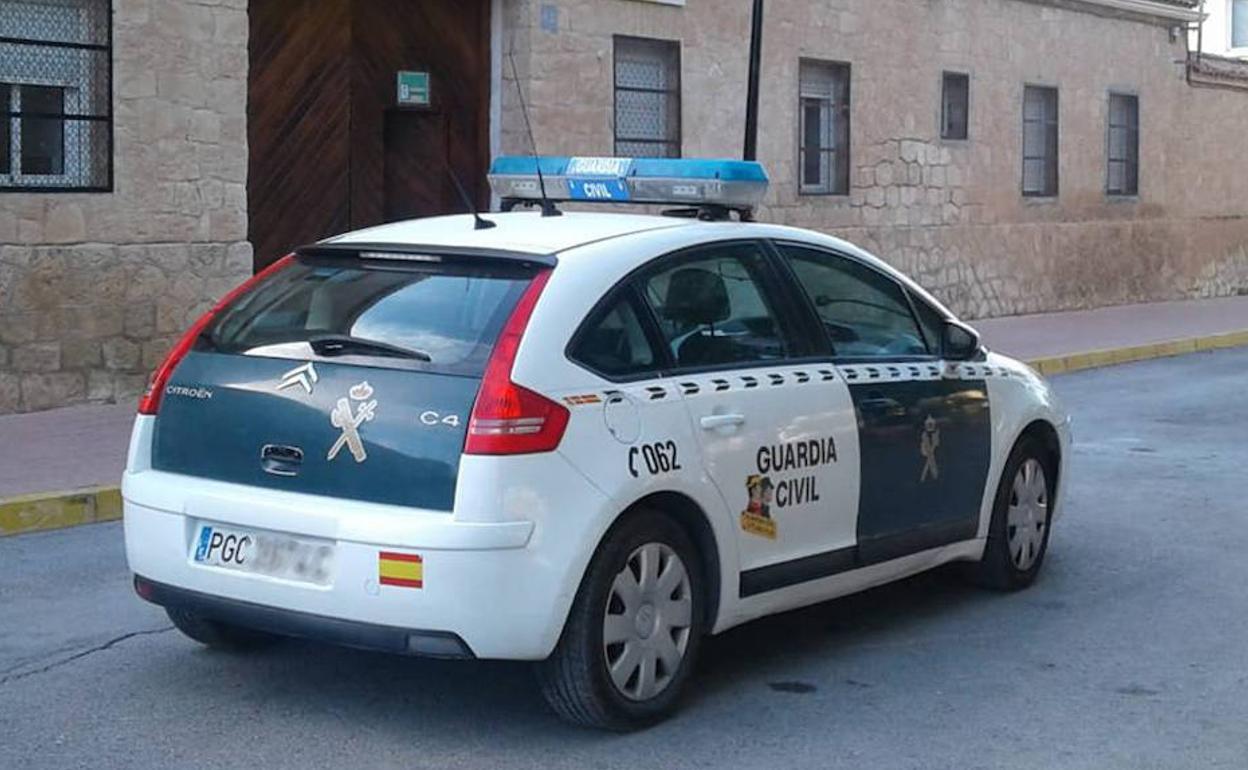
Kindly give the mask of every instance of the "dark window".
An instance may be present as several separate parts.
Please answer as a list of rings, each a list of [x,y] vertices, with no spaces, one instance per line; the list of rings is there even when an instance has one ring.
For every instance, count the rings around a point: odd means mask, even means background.
[[[799,165],[801,177],[800,191],[804,193],[823,194],[848,194],[850,174],[850,65],[807,60],[800,61],[799,91],[800,125]]]
[[[613,303],[608,309],[591,320],[578,335],[571,353],[572,358],[599,373],[613,377],[622,377],[644,373],[655,368],[656,357],[639,316],[631,290],[622,298]]]
[[[1137,195],[1139,190],[1139,105],[1137,96],[1111,93],[1109,101],[1108,170],[1108,193],[1112,195]]]
[[[926,301],[912,292],[908,292],[929,350],[934,355],[940,355],[942,351],[944,330],[946,323],[946,317]]]
[[[376,366],[416,367],[454,374],[480,375],[499,331],[530,279],[531,273],[505,267],[464,267],[447,264],[397,268],[363,265],[357,260],[300,260],[225,310],[210,330],[204,347],[224,353],[295,359],[328,359],[350,361],[354,357]]]
[[[64,112],[65,88],[41,86],[22,86],[18,89],[21,115],[21,167],[23,175],[63,175],[65,163],[65,127]]]
[[[1059,150],[1058,89],[1046,87],[1026,86],[1024,93],[1023,130],[1023,193],[1027,196],[1049,197],[1058,195],[1059,190],[1058,167]]]
[[[619,36],[614,37],[614,87],[615,155],[625,157],[679,157],[681,153],[680,47],[678,42]]]
[[[928,354],[929,350],[917,325],[903,289],[894,279],[856,261],[819,250],[790,245],[781,245],[780,249],[812,304],[830,338],[837,356],[852,358],[882,358]]]
[[[112,185],[111,9],[109,0],[0,0],[0,97],[0,191],[107,191]]]
[[[766,260],[754,244],[732,244],[708,248],[683,258],[642,280],[642,290],[658,319],[665,342],[669,345],[673,359],[679,368],[700,368],[778,360],[786,356],[786,349],[775,311],[765,295]]]
[[[12,100],[12,88],[9,84],[0,83],[0,175],[7,175],[11,173],[11,125],[13,120],[8,113],[13,109]]]
[[[947,72],[943,74],[942,97],[942,125],[941,132],[942,138],[950,140],[964,140],[968,138],[969,111],[969,75],[965,74]]]

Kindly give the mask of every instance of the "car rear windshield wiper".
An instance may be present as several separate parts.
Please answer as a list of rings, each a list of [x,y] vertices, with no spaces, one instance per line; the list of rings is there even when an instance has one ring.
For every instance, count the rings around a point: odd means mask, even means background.
[[[320,335],[308,340],[309,344],[318,355],[333,356],[355,353],[370,354],[391,357],[412,359],[425,362],[431,362],[433,357],[422,351],[402,347],[379,341],[345,335]]]

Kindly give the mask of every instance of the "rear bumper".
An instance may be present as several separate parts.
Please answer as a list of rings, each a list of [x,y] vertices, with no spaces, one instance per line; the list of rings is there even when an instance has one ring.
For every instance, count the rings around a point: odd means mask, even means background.
[[[267,490],[149,470],[127,472],[123,484],[126,553],[131,572],[157,587],[150,598],[158,603],[194,603],[221,620],[286,634],[407,654],[442,654],[490,659],[542,660],[555,648],[587,562],[601,533],[597,511],[609,502],[577,473],[560,474],[556,483],[524,496],[512,494],[499,501],[478,493],[483,499],[455,514]],[[334,545],[332,578],[323,585],[230,570],[194,561],[193,541],[201,523],[319,539]],[[382,554],[420,556],[422,575],[418,585],[400,585],[382,575]],[[512,460],[507,475],[522,479],[536,474],[526,464],[552,463],[550,457]],[[507,505],[523,506],[527,519],[495,513],[491,522],[485,512],[505,510]],[[458,639],[451,647],[429,643],[430,639]],[[594,512],[585,517],[569,514],[578,510]]]
[[[136,574],[134,581],[136,593],[146,600],[163,607],[193,611],[205,617],[241,627],[350,647],[399,654],[446,658],[473,658],[473,653],[459,636],[453,633],[402,628],[350,621],[260,605],[196,592],[152,581]]]

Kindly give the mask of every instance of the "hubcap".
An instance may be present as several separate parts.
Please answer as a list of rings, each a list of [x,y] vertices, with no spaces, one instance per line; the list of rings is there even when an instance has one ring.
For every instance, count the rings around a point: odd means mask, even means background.
[[[1049,514],[1047,479],[1042,464],[1034,458],[1029,458],[1020,467],[1014,479],[1011,489],[1007,522],[1007,535],[1012,562],[1017,569],[1025,571],[1031,568],[1039,556],[1043,542]]]
[[[662,543],[648,543],[636,549],[613,581],[606,603],[603,630],[604,653],[611,679],[618,691],[630,700],[643,701],[655,697],[669,685],[679,669],[690,640],[692,617],[692,595],[687,569],[674,550]]]

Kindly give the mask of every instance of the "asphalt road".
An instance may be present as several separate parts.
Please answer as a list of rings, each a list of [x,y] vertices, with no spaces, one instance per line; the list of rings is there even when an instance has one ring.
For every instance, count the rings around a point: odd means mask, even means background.
[[[170,630],[162,614],[131,595],[118,525],[104,525],[0,540],[0,768],[151,767],[657,768],[700,767],[809,768],[1243,768],[1248,766],[1248,557],[1248,351],[1243,348],[1059,377],[1057,387],[1075,414],[1077,438],[1067,515],[1055,528],[1049,560],[1038,584],[1022,594],[996,595],[966,587],[949,571],[745,626],[710,642],[694,694],[679,717],[648,732],[618,737],[565,727],[547,711],[522,664],[422,662],[295,642],[248,658],[208,652]]]

